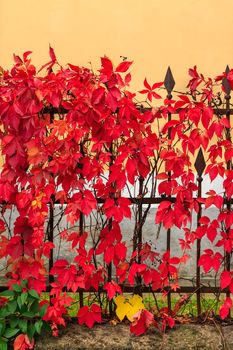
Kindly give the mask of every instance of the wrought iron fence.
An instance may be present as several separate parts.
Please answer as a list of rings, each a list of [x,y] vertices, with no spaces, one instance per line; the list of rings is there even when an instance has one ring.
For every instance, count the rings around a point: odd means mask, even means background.
[[[167,292],[167,301],[168,309],[171,309],[171,297],[172,293],[183,293],[196,294],[198,316],[202,313],[201,304],[201,293],[212,293],[217,294],[221,292],[219,286],[205,285],[201,278],[201,269],[198,263],[201,255],[201,238],[196,241],[196,253],[195,280],[192,286],[182,285],[175,291],[168,288],[156,290],[156,294],[166,290]],[[141,176],[139,179],[139,190],[137,196],[128,198],[133,206],[137,206],[137,218],[139,225],[137,230],[137,234],[132,237],[134,248],[140,250],[143,237],[143,223],[147,219],[143,208],[144,205],[150,206],[159,204],[165,200],[168,200],[173,203],[176,201],[176,197],[156,196],[152,195],[148,197],[143,194],[143,184],[144,180]],[[214,113],[219,116],[226,116],[229,121],[233,111],[230,107],[231,89],[226,77],[222,82],[225,90],[225,101],[220,101],[219,105],[214,107]],[[202,198],[203,196],[202,190],[203,174],[206,167],[205,157],[202,149],[200,148],[194,164],[197,175],[197,179],[198,190],[197,197]],[[135,286],[126,285],[122,285],[122,290],[127,293],[132,292],[142,294],[151,292],[151,287],[144,285],[139,278]],[[52,202],[49,206],[48,241],[54,242],[54,204],[58,204],[53,196]],[[167,91],[167,99],[172,100],[172,95],[175,83],[171,69],[168,67],[164,82],[164,85]],[[166,235],[166,250],[171,250],[171,239],[172,229],[168,229]],[[85,229],[85,217],[81,212],[79,222],[79,231],[82,233]],[[231,253],[226,253],[226,270],[230,271],[231,267]],[[113,274],[113,267],[111,263],[107,266],[108,281],[111,281]],[[56,108],[45,108],[44,113],[50,113],[52,120],[57,112]],[[54,253],[52,249],[49,260],[49,270],[54,266]],[[79,289],[79,299],[80,307],[84,305],[83,297],[83,293],[87,291]],[[226,200],[225,198],[224,203],[230,211],[233,200]],[[202,215],[202,206],[200,203],[197,215],[197,223]],[[105,199],[98,197],[97,202],[100,206],[104,203]],[[113,311],[113,305],[110,301],[109,309],[111,314]],[[54,281],[53,275],[49,275],[49,283]],[[168,121],[172,120],[173,114],[168,113]],[[227,161],[227,169],[231,169],[231,162]],[[61,108],[58,112],[65,114],[67,111]],[[230,294],[229,289],[224,291],[228,297]],[[99,292],[104,292],[103,287],[99,287]],[[146,108],[140,106],[140,109],[146,111]],[[111,226],[111,218],[107,224]],[[226,73],[230,72],[227,65]],[[168,177],[171,177],[171,173],[168,172]],[[0,287],[1,291],[6,287]],[[93,287],[89,290],[94,292]],[[140,264],[140,257],[138,262]]]

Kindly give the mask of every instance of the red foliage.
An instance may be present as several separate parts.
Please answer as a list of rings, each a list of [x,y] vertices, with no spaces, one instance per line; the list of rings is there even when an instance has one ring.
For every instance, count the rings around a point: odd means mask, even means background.
[[[92,328],[95,322],[100,323],[102,322],[101,313],[101,308],[96,304],[92,304],[91,307],[85,306],[81,307],[79,310],[77,315],[78,321],[80,325],[85,324],[87,327]]]
[[[65,316],[72,301],[64,292],[104,288],[110,301],[124,290],[119,283],[142,284],[149,286],[153,290],[179,290],[179,275],[180,265],[185,264],[189,257],[184,251],[189,250],[195,241],[207,237],[211,247],[202,252],[199,262],[205,273],[221,271],[220,281],[221,289],[227,288],[233,293],[232,271],[220,270],[226,255],[233,250],[233,213],[229,203],[233,193],[233,177],[232,164],[233,148],[229,130],[231,126],[229,118],[214,112],[215,98],[219,97],[213,90],[213,80],[199,73],[196,66],[188,71],[191,77],[188,86],[188,91],[171,99],[167,97],[158,108],[150,104],[156,99],[163,99],[156,91],[164,85],[160,82],[151,84],[145,79],[141,94],[146,96],[147,110],[137,103],[136,94],[129,89],[131,61],[122,61],[116,67],[108,57],[101,57],[101,66],[97,74],[88,68],[69,65],[63,68],[59,65],[54,50],[50,47],[50,60],[37,72],[30,59],[30,52],[26,52],[22,58],[14,55],[14,65],[10,71],[2,71],[0,78],[0,138],[4,162],[0,178],[1,215],[5,218],[10,209],[16,209],[19,215],[12,226],[7,225],[7,220],[0,220],[0,258],[7,258],[8,271],[6,277],[10,288],[27,279],[28,287],[40,293],[46,289],[46,279],[50,275],[51,301],[42,320],[52,323],[53,334],[57,334],[57,325],[65,325]],[[157,192],[163,199],[156,210],[155,223],[167,230],[177,226],[184,234],[179,240],[183,253],[179,258],[166,251],[161,255],[153,244],[142,242],[140,235],[148,212],[142,207],[144,197],[154,197]],[[204,148],[206,164],[205,173],[212,182],[218,177],[222,178],[223,188],[220,194],[210,188],[203,198],[197,198],[198,188],[192,163],[200,148]],[[52,257],[55,246],[52,236],[59,227],[64,216],[67,228],[56,234],[69,245],[72,254],[69,258],[59,257],[49,271],[45,260]],[[94,303],[80,308],[77,316],[80,323],[92,327],[95,322],[101,323],[101,307]],[[158,326],[150,312],[143,309],[136,316],[130,330],[137,335],[143,334],[150,325]],[[135,219],[133,238],[123,240],[121,221]],[[196,228],[193,217],[202,207],[206,210],[214,206],[219,213],[216,218],[211,219],[206,215],[200,216]],[[163,331],[168,325],[173,328],[174,320],[167,309],[160,311]],[[32,346],[24,334],[16,338],[16,350]],[[225,319],[231,307],[231,299],[227,298],[220,310],[220,316]],[[53,215],[60,202],[62,213],[56,224]],[[226,76],[233,87],[233,71]],[[94,217],[98,221],[94,229],[92,224]],[[172,113],[176,113],[176,119],[169,118]],[[5,229],[9,231],[8,239],[4,234]],[[113,266],[116,276],[109,272]],[[217,78],[216,82],[224,78],[226,74]],[[90,229],[85,227],[90,218]],[[132,232],[124,232],[126,238]],[[222,254],[215,248],[222,248]]]

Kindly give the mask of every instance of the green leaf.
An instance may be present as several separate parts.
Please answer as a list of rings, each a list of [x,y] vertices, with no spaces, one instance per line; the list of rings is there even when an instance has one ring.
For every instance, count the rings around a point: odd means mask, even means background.
[[[17,303],[19,307],[20,310],[22,306],[22,304],[21,298],[20,294],[17,298]]]
[[[36,299],[40,299],[39,295],[36,290],[32,289],[28,291],[28,292],[32,297]]]
[[[5,323],[4,319],[3,321],[0,322],[0,335],[4,334],[6,326]]]
[[[3,307],[5,308],[0,309],[0,318],[4,318],[12,313],[8,311],[7,307]]]
[[[18,325],[20,329],[23,333],[27,333],[27,320],[23,319],[20,320]]]
[[[9,297],[13,297],[14,295],[14,291],[12,290],[6,290],[2,292],[1,291],[0,296]]]
[[[22,316],[31,318],[35,317],[35,314],[33,312],[29,311],[24,311],[23,313],[22,311]]]
[[[18,324],[19,320],[18,318],[11,318],[9,321],[10,326],[11,328],[15,328]]]
[[[9,341],[2,338],[0,338],[0,349],[3,350],[7,350],[7,341]]]
[[[28,293],[27,292],[23,292],[21,295],[21,299],[22,305],[26,302],[28,295]]]
[[[17,328],[7,328],[5,331],[4,336],[7,338],[11,338],[13,337],[18,333],[19,329]]]
[[[28,327],[27,334],[31,343],[32,340],[35,332],[35,328],[34,324],[30,324]]]
[[[39,304],[38,300],[33,300],[35,301],[31,304],[30,311],[34,312],[35,316],[36,315],[38,314]]]
[[[42,320],[38,320],[40,321],[35,322],[35,326],[34,324],[36,332],[39,334],[41,333],[41,329],[43,325],[43,321]]]
[[[10,313],[10,314],[14,314],[17,308],[17,301],[15,300],[10,301],[7,305],[7,308]]]
[[[39,310],[39,313],[40,317],[43,317],[45,314],[47,310],[48,304],[45,304],[41,306]]]
[[[12,287],[14,291],[18,292],[22,292],[22,287],[20,285],[16,284],[12,284]]]

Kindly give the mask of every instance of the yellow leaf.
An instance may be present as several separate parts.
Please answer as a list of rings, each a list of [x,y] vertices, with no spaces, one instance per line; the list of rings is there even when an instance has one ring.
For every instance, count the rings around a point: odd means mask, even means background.
[[[119,304],[116,310],[116,314],[120,321],[122,321],[126,315],[128,317],[127,315],[130,311],[130,305],[126,302],[124,303]]]
[[[131,304],[138,307],[138,309],[142,309],[146,308],[144,306],[142,297],[136,294],[134,294],[129,301]]]
[[[125,299],[126,298],[122,295],[118,295],[114,300],[114,302],[115,302],[117,306],[122,303],[124,303]]]
[[[134,296],[129,299],[129,303],[130,307],[129,310],[127,314],[127,318],[132,322],[134,321],[134,317],[133,316],[139,311],[143,309],[145,309],[142,299],[143,298],[138,295],[132,295]]]
[[[133,322],[134,318],[133,317],[137,312],[143,309],[145,309],[142,299],[143,298],[138,295],[133,295],[133,297],[129,298],[126,299],[123,295],[119,295],[114,299],[117,306],[116,313],[117,317],[122,321],[123,320],[125,316],[129,319],[129,321]]]
[[[129,305],[127,301],[123,295],[120,295],[116,297],[114,301],[115,301],[116,305],[117,305],[116,314],[120,321],[122,321],[126,315],[129,310],[130,305]]]

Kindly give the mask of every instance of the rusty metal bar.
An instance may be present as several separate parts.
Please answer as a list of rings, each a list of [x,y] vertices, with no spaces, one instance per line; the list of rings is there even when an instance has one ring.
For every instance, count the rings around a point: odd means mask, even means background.
[[[53,107],[44,107],[41,111],[40,113],[45,114],[51,114],[49,113],[58,114],[66,114],[70,111],[62,107],[57,108]],[[226,113],[226,109],[224,108],[213,108],[214,114],[219,115],[225,115]],[[142,112],[150,111],[152,107],[148,107],[140,106],[137,108]],[[233,109],[231,108],[229,108],[229,114],[232,115],[233,115]],[[180,112],[180,110],[182,109],[178,108],[175,114]]]
[[[181,286],[176,290],[170,290],[170,288],[166,286],[163,290],[159,289],[154,291],[156,293],[162,293],[165,291],[170,291],[170,293],[175,294],[181,294],[183,293],[192,294],[196,293],[196,286]],[[212,286],[200,286],[200,292],[203,293],[211,293],[215,294],[226,293],[228,289],[221,290],[220,287]],[[120,284],[120,288],[121,287],[123,292],[128,293],[132,293],[136,290],[134,286]],[[143,294],[144,293],[151,293],[152,290],[150,286],[146,286],[142,285],[140,288]],[[91,292],[96,293],[96,290],[93,288],[91,288],[87,290],[82,289],[80,290],[84,293]],[[0,292],[10,289],[6,286],[0,286]],[[106,292],[103,288],[103,286],[100,286],[98,291],[101,293]],[[45,291],[48,292],[52,289],[48,286]],[[62,290],[66,291],[66,287]]]
[[[53,200],[54,196],[55,195],[51,196],[51,203],[49,203],[49,221],[48,225],[49,225],[48,237],[48,241],[52,243],[53,243],[54,239],[54,205]],[[49,270],[50,272],[54,264],[54,256],[53,249],[50,250],[49,259]],[[49,283],[53,283],[54,281],[54,276],[50,274],[49,275]]]
[[[197,239],[196,252],[196,285],[197,289],[196,293],[197,301],[197,313],[199,317],[201,314],[201,294],[200,290],[201,280],[200,270],[199,261],[201,254],[201,239]],[[202,187],[201,182],[202,184],[203,178],[200,176],[199,175],[197,179],[198,183],[198,193],[201,196]],[[199,221],[201,217],[202,210],[201,205],[201,203],[199,203],[199,207],[197,215],[197,226],[200,226]]]
[[[53,194],[52,193],[49,205],[49,213],[48,232],[48,241],[52,243],[54,243],[54,213],[55,195]],[[49,270],[50,272],[54,264],[54,253],[53,249],[50,249],[49,260]],[[53,123],[54,119],[54,114],[51,110],[50,112],[50,123]],[[50,284],[54,282],[54,276],[50,274],[49,275],[49,282]],[[49,161],[51,161],[53,159],[50,155],[49,157]]]
[[[84,215],[81,211],[80,213],[79,222],[79,231],[80,235],[83,235],[84,231]],[[79,292],[79,304],[80,308],[84,306],[84,301],[83,292],[81,289]],[[84,142],[81,142],[80,145],[80,151],[83,157],[85,156]],[[80,179],[83,179],[83,176],[81,171],[80,177]],[[81,165],[81,170],[82,170],[83,165],[82,167]]]
[[[172,204],[176,202],[176,198],[174,197],[160,196],[162,197],[155,197],[153,198],[149,197],[145,197],[142,199],[142,203],[143,205],[152,204],[158,204],[164,201],[165,200],[170,200]],[[133,204],[137,204],[137,206],[140,202],[140,199],[136,197],[125,197]],[[98,198],[96,199],[98,204],[102,204],[105,203],[106,198]],[[233,204],[233,198],[229,199],[224,199],[224,204],[230,203]],[[12,204],[8,202],[7,203],[2,201],[0,204],[1,205],[5,205],[10,204],[8,205]],[[56,200],[54,204],[60,204],[60,200]],[[205,199],[205,197],[201,197],[201,199]],[[193,197],[194,200],[198,198],[194,197]],[[64,204],[66,204],[66,202],[61,203]]]
[[[197,239],[196,252],[196,288],[197,288],[196,292],[197,302],[197,310],[198,316],[200,316],[202,311],[201,310],[201,293],[200,289],[201,283],[201,277],[200,270],[199,261],[201,254],[201,239]],[[199,199],[202,195],[202,183],[203,179],[202,175],[204,170],[206,166],[206,164],[203,153],[202,149],[200,147],[194,166],[197,172],[198,193],[198,197]],[[201,226],[200,225],[199,221],[202,215],[202,208],[201,203],[198,203],[199,206],[197,216],[197,227]]]
[[[84,231],[84,216],[82,212],[80,213],[79,224],[79,229],[80,235],[82,235]],[[80,308],[84,306],[84,302],[83,291],[80,290],[79,293],[79,304]]]
[[[112,278],[112,263],[110,262],[107,267],[107,278],[108,282],[111,282]],[[111,155],[110,162],[109,166],[113,165],[114,161],[114,156],[113,151],[114,153],[113,144],[114,143],[111,143],[110,147],[110,151],[109,149]],[[111,317],[113,314],[113,301],[111,300],[109,300],[109,313]],[[112,218],[110,218],[108,222],[108,229],[111,230],[112,228]],[[111,173],[111,170],[109,170],[109,177]]]
[[[133,249],[138,251],[137,252],[138,254],[137,261],[139,265],[141,262],[141,258],[140,254],[142,246],[142,227],[143,209],[143,205],[142,207],[143,199],[143,187],[144,179],[141,175],[138,180],[139,182],[139,191],[138,195],[139,199],[138,206],[138,211],[136,219],[137,219],[135,232],[134,233],[135,237],[134,238],[134,245]],[[136,280],[137,282],[136,289],[136,293],[142,296],[142,294],[141,290],[138,286],[142,285],[142,280],[141,276],[137,276]]]
[[[168,67],[165,78],[164,83],[164,85],[167,91],[167,98],[168,100],[172,100],[172,91],[175,85],[175,81],[172,74],[170,67]],[[167,235],[166,250],[170,252],[171,248],[171,230],[170,227],[167,231]],[[171,313],[171,295],[169,290],[167,294],[167,299],[168,313]],[[171,128],[169,128],[168,131],[168,138],[170,141],[171,137]],[[172,117],[171,113],[169,111],[168,116],[168,122],[171,121]],[[168,181],[171,181],[171,173],[169,170],[168,175]],[[168,200],[172,199],[171,198],[171,196],[169,196]]]

